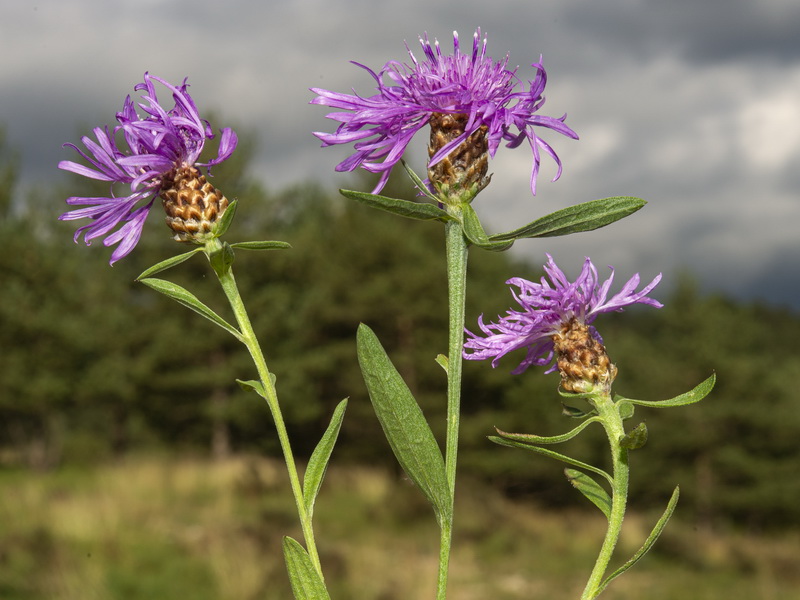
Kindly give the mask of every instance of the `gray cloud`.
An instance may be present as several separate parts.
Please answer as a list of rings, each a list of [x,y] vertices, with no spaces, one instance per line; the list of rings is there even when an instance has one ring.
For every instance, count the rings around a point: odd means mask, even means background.
[[[553,164],[544,164],[537,198],[528,193],[530,151],[501,149],[491,167],[496,177],[475,206],[493,229],[509,229],[555,209],[589,199],[615,195],[639,195],[650,202],[639,214],[604,230],[564,239],[519,243],[514,251],[537,260],[548,250],[568,269],[589,254],[598,265],[615,264],[622,277],[639,270],[646,279],[663,270],[668,283],[671,275],[686,266],[698,274],[706,288],[798,306],[800,190],[800,38],[800,7],[792,0],[604,0],[514,0],[439,2],[408,0],[401,5],[385,0],[236,0],[225,3],[153,0],[128,3],[99,0],[45,0],[35,3],[6,3],[0,24],[4,58],[0,63],[0,120],[23,153],[25,183],[58,180],[57,161],[72,156],[60,144],[109,121],[145,70],[177,81],[188,75],[195,101],[229,121],[257,133],[261,145],[253,172],[275,188],[309,176],[333,187],[345,181],[332,168],[349,153],[344,147],[321,150],[311,131],[334,129],[319,107],[309,106],[309,86],[371,94],[374,84],[367,74],[348,62],[354,59],[376,69],[389,59],[406,60],[404,41],[416,52],[418,36],[426,31],[449,50],[454,28],[467,40],[478,25],[489,35],[489,51],[496,59],[508,53],[524,79],[534,76],[529,65],[543,55],[549,76],[545,114],[568,114],[568,122],[582,137],[578,142],[547,135],[566,165],[561,181],[551,184]],[[423,168],[424,139],[411,146],[410,163]]]

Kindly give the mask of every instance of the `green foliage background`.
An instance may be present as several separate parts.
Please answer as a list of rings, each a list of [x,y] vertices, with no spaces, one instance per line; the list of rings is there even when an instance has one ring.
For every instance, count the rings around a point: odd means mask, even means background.
[[[137,250],[111,268],[107,263],[110,252],[99,243],[88,249],[70,242],[76,224],[56,221],[67,196],[108,192],[75,178],[66,187],[29,190],[23,199],[14,194],[18,162],[4,143],[0,149],[0,232],[4,246],[0,256],[0,463],[7,469],[25,465],[41,468],[102,460],[130,452],[162,448],[223,454],[247,451],[278,455],[269,412],[256,395],[241,391],[233,380],[255,377],[245,349],[213,325],[137,283],[133,279],[147,267],[184,249],[172,243],[155,207]],[[309,456],[339,399],[351,397],[334,462],[389,465],[394,462],[371,408],[356,361],[355,334],[359,321],[374,329],[421,404],[438,438],[443,440],[445,376],[433,358],[446,349],[446,298],[442,226],[408,221],[359,206],[308,183],[277,191],[264,189],[245,174],[253,144],[245,139],[235,159],[215,169],[214,184],[241,205],[227,240],[278,239],[292,243],[292,250],[263,253],[238,252],[235,268],[244,297],[270,363],[298,455]],[[666,411],[640,409],[635,418],[648,421],[649,444],[632,455],[632,505],[661,507],[676,483],[682,487],[681,512],[703,523],[731,522],[752,528],[780,528],[800,520],[800,480],[796,477],[800,420],[795,382],[800,374],[800,316],[787,310],[699,295],[688,276],[665,301],[664,310],[633,310],[598,323],[619,373],[615,389],[626,396],[657,400],[685,392],[716,370],[719,384],[710,397],[697,406]],[[552,507],[581,503],[556,463],[488,443],[494,425],[508,431],[556,434],[573,425],[560,412],[556,375],[545,376],[537,369],[512,377],[516,357],[510,355],[496,370],[484,362],[465,364],[461,457],[461,476],[481,478],[513,497],[527,496]],[[490,318],[510,307],[511,296],[503,281],[514,275],[537,279],[547,243],[531,241],[525,264],[508,255],[473,251],[470,256],[467,321],[474,324],[482,311]],[[166,274],[226,316],[226,305],[201,255]],[[569,444],[568,452],[590,462],[606,453],[600,429]],[[410,188],[395,181],[385,195],[410,198]],[[369,182],[356,182],[352,188],[369,189]]]

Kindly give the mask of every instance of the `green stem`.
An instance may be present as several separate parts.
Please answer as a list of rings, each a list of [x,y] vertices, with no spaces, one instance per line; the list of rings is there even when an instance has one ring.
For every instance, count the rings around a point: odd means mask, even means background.
[[[437,600],[444,600],[446,596],[449,560],[452,540],[452,525],[455,488],[459,429],[462,368],[462,357],[465,315],[466,278],[468,247],[459,222],[450,220],[446,225],[446,246],[448,279],[449,319],[447,410],[447,428],[445,454],[445,470],[450,493],[451,510],[449,521],[441,523],[440,556],[437,595]]]
[[[217,273],[218,279],[234,313],[242,335],[242,341],[247,348],[255,364],[277,432],[289,475],[290,482],[303,532],[308,553],[320,577],[324,580],[318,553],[315,542],[312,524],[306,509],[303,493],[287,430],[282,415],[275,387],[259,343],[242,300],[230,266],[223,274]],[[217,249],[218,240],[214,240],[206,250],[207,254]]]
[[[629,479],[628,450],[620,446],[620,441],[625,435],[624,426],[616,405],[611,401],[610,392],[594,397],[593,403],[596,408],[608,438],[611,450],[613,467],[612,502],[608,523],[608,528],[596,563],[582,595],[580,600],[590,600],[596,598],[602,590],[603,579],[614,550],[619,538],[626,509]]]

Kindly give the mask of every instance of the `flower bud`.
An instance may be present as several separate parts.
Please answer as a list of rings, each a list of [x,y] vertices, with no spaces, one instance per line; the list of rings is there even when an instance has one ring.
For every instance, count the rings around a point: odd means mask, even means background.
[[[593,391],[598,385],[608,391],[618,371],[616,367],[612,364],[604,346],[591,332],[590,327],[577,319],[573,318],[562,326],[561,331],[553,335],[554,347],[557,359],[557,366],[562,378],[561,386],[564,391],[575,393],[585,393]]]
[[[227,208],[229,203],[226,197],[207,180],[196,167],[184,166],[174,170],[170,175],[166,176],[160,195],[166,215],[166,223],[175,234],[173,238],[178,241],[202,244],[213,236],[213,225],[220,218]]]
[[[469,136],[466,140],[453,150],[444,158],[428,169],[428,178],[435,189],[442,196],[463,199],[466,192],[468,201],[489,183],[490,177],[486,176],[488,169],[488,154],[487,125],[482,125]],[[431,158],[442,148],[463,134],[470,115],[464,114],[432,113],[429,122],[431,130],[428,152]]]

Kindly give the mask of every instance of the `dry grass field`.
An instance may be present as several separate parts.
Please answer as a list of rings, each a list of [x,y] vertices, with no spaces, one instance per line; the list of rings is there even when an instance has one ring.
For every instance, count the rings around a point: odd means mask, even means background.
[[[143,600],[166,599],[221,600],[291,600],[280,548],[283,535],[300,538],[282,464],[270,460],[242,457],[218,462],[189,458],[146,456],[90,468],[67,468],[45,473],[0,470],[0,597],[4,600]],[[414,600],[434,597],[438,537],[432,513],[422,496],[406,480],[376,469],[331,467],[315,511],[316,535],[333,600]],[[491,490],[461,483],[449,599],[455,600],[518,599],[575,600],[579,595],[603,534],[604,522],[591,512],[551,512],[512,502]],[[781,600],[800,597],[800,527],[789,528],[778,537],[753,537],[734,532],[701,531],[678,520],[670,524],[652,554],[610,586],[603,597],[612,600]],[[622,561],[635,551],[660,512],[657,506],[651,515],[630,514],[619,552]]]

